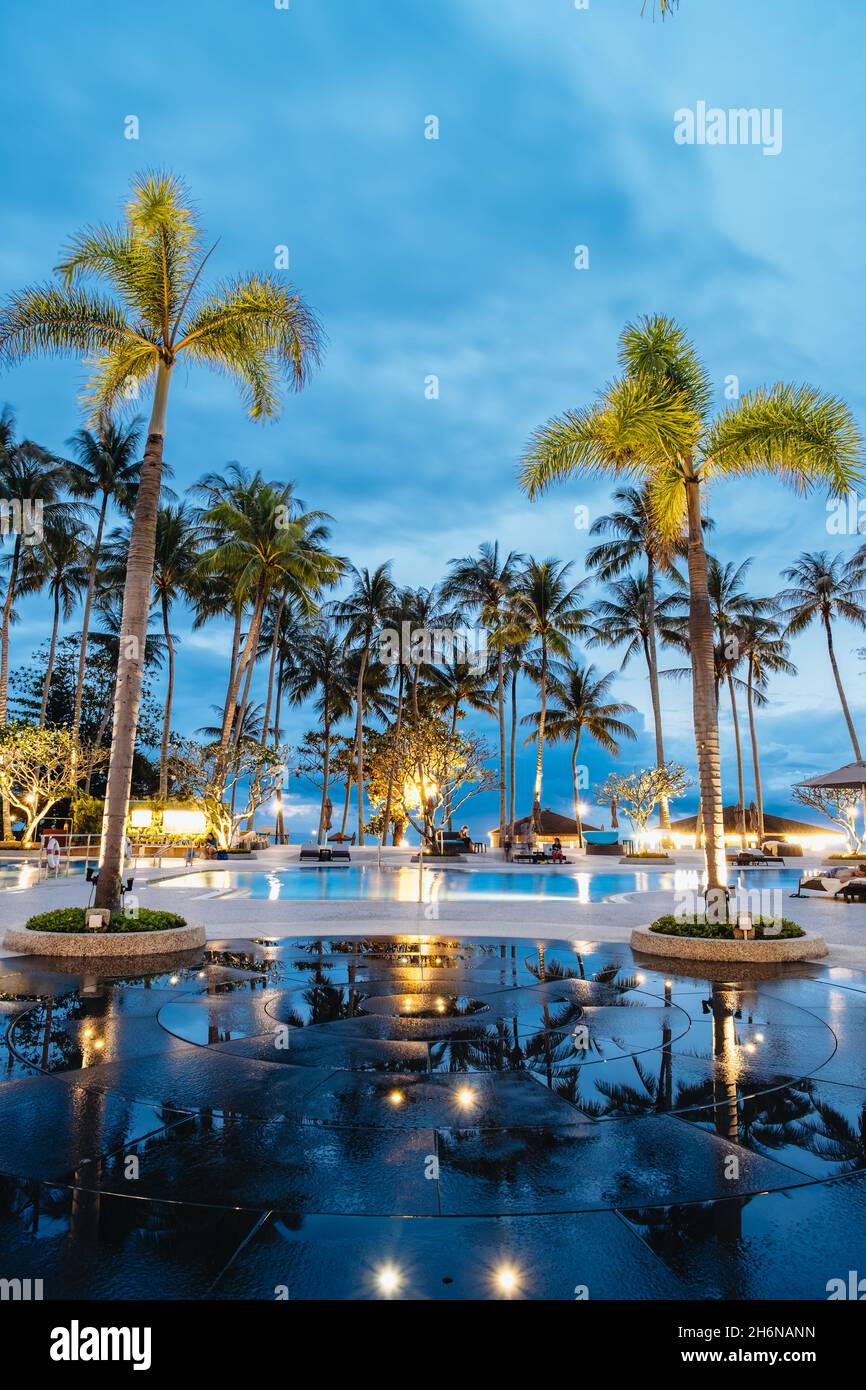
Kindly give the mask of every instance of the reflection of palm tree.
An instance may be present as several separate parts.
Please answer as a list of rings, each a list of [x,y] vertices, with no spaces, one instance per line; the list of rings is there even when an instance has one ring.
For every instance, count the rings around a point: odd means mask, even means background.
[[[811,1113],[799,1126],[799,1137],[803,1146],[820,1157],[839,1165],[838,1174],[866,1169],[866,1104],[862,1105],[856,1127],[840,1112],[823,1100],[813,1099],[810,1107]]]

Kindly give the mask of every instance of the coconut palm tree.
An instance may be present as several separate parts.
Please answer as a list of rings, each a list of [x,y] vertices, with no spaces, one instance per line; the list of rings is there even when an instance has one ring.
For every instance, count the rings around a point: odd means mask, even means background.
[[[221,576],[228,572],[235,577],[239,604],[250,604],[249,629],[231,679],[224,711],[218,765],[223,768],[238,710],[247,702],[252,671],[260,651],[261,628],[267,604],[277,594],[290,595],[308,619],[318,615],[317,596],[340,579],[345,563],[324,549],[329,536],[326,513],[302,510],[303,504],[295,497],[293,483],[278,485],[263,482],[257,475],[243,494],[215,502],[202,512],[201,525],[212,543],[199,561],[199,572]],[[246,676],[246,687],[241,699],[241,686]]]
[[[345,645],[331,628],[324,626],[311,635],[303,651],[287,673],[286,689],[292,705],[299,705],[313,694],[317,696],[315,708],[321,722],[324,739],[323,783],[320,815],[317,840],[321,845],[327,838],[328,822],[332,730],[335,722],[347,716],[352,707],[354,689],[346,657]]]
[[[52,600],[52,629],[43,684],[39,720],[39,728],[45,727],[49,697],[56,655],[58,632],[61,619],[69,621],[88,582],[90,551],[87,541],[81,534],[81,520],[79,515],[62,508],[58,512],[49,514],[44,523],[42,540],[33,558],[39,572],[39,585],[46,584]]]
[[[384,618],[393,610],[396,594],[390,571],[390,563],[384,563],[371,573],[367,567],[360,571],[352,566],[353,586],[348,597],[334,604],[333,615],[338,624],[346,629],[346,640],[357,647],[360,653],[355,698],[356,719],[355,740],[355,773],[358,809],[358,845],[364,845],[364,819],[363,812],[364,790],[364,745],[363,736],[364,690],[374,637]]]
[[[682,582],[676,567],[676,560],[687,558],[687,542],[683,533],[667,538],[659,529],[653,510],[649,489],[646,484],[639,487],[623,487],[613,490],[613,500],[620,505],[615,511],[596,519],[589,534],[610,537],[589,550],[586,557],[587,567],[596,571],[602,582],[617,578],[637,563],[645,564],[644,598],[640,605],[646,608],[646,619],[642,626],[643,647],[648,669],[655,733],[657,767],[664,768],[665,760],[656,641],[657,620],[656,609],[657,575],[669,576],[682,589]],[[659,803],[661,829],[670,830],[669,805],[665,797]]]
[[[565,660],[569,657],[573,637],[587,630],[590,619],[589,610],[577,604],[587,580],[572,585],[568,583],[572,564],[552,559],[541,561],[531,559],[517,582],[514,598],[516,640],[528,639],[535,645],[539,656],[538,681],[541,703],[537,728],[537,751],[532,816],[534,830],[538,833],[541,827],[541,803],[547,696],[551,658]]]
[[[479,670],[471,664],[461,661],[452,661],[439,666],[432,666],[427,673],[425,682],[427,702],[434,711],[450,715],[450,735],[454,738],[463,705],[468,706],[472,710],[492,716],[497,714],[497,702],[492,689],[488,670]],[[446,809],[449,832],[453,829],[450,797]]]
[[[703,534],[702,489],[712,481],[770,473],[802,492],[824,485],[837,497],[854,488],[862,475],[862,438],[845,403],[807,386],[778,385],[750,393],[712,417],[713,385],[691,342],[675,321],[658,315],[628,325],[621,336],[619,357],[622,374],[591,407],[569,412],[540,428],[525,449],[521,480],[531,498],[564,477],[602,475],[649,482],[652,508],[662,536],[675,537],[687,528],[693,707],[709,888],[719,888],[726,880],[722,795],[714,663],[713,625],[707,586],[707,565]]]
[[[866,626],[866,573],[859,554],[848,560],[842,555],[831,556],[826,552],[803,552],[796,562],[783,571],[783,576],[792,586],[778,595],[777,602],[786,622],[786,635],[795,637],[817,622],[823,627],[831,668],[856,761],[862,759],[861,747],[838,666],[834,641],[834,621],[843,620],[860,627]]]
[[[75,496],[89,500],[99,497],[96,530],[90,556],[79,653],[72,726],[73,743],[77,749],[81,719],[88,639],[105,527],[109,503],[128,516],[133,510],[141,471],[140,450],[143,422],[138,416],[130,423],[123,425],[103,414],[94,430],[80,429],[69,441],[74,456],[68,465],[70,489]]]
[[[771,674],[796,675],[797,669],[788,658],[789,647],[778,621],[767,613],[759,611],[741,615],[737,628],[737,636],[741,658],[746,662],[747,673],[746,684],[748,712],[756,798],[758,843],[764,839],[764,815],[759,750],[755,718],[755,707],[767,704],[765,692]]]
[[[101,865],[95,901],[101,908],[115,908],[119,901],[122,852],[142,684],[143,656],[150,603],[157,514],[160,498],[167,403],[174,370],[179,362],[207,366],[231,377],[239,385],[252,420],[271,419],[278,410],[281,384],[300,391],[319,359],[321,336],[316,317],[291,286],[275,276],[244,275],[204,288],[202,274],[213,247],[206,252],[190,195],[180,180],[169,173],[148,171],[137,176],[120,226],[89,226],[75,236],[58,265],[59,279],[6,296],[0,308],[0,359],[8,364],[36,355],[60,354],[94,362],[87,398],[94,417],[110,412],[141,387],[153,388],[153,398],[135,510],[124,594],[123,640],[120,645],[113,741],[106,795]],[[86,284],[95,280],[107,288],[101,293]]]
[[[528,744],[536,736],[545,713],[545,738],[551,742],[572,741],[571,761],[574,810],[579,847],[583,849],[583,835],[580,813],[580,791],[577,762],[581,740],[584,732],[613,757],[619,754],[619,738],[635,739],[635,732],[622,716],[638,713],[631,704],[611,701],[608,695],[616,673],[600,674],[594,666],[573,662],[561,676],[550,681],[550,699],[555,702],[545,710],[532,711],[522,722],[533,725],[537,733],[526,740]]]
[[[442,587],[443,600],[455,602],[478,620],[489,633],[496,656],[496,709],[499,727],[499,796],[500,826],[504,829],[506,822],[506,725],[505,702],[505,654],[508,641],[509,604],[517,575],[526,563],[526,557],[512,550],[501,560],[498,542],[480,544],[478,555],[451,560],[449,574]]]

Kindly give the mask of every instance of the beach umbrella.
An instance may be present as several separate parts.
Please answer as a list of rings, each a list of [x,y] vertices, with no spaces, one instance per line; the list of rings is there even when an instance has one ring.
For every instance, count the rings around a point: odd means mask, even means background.
[[[850,763],[834,771],[820,775],[805,780],[799,785],[815,788],[849,788],[859,790],[866,786],[866,761],[861,760]]]

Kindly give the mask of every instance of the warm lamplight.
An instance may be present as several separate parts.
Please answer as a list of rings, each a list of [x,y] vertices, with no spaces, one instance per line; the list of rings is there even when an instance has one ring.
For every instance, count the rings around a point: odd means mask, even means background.
[[[508,1266],[502,1266],[496,1273],[496,1283],[500,1291],[507,1296],[516,1291],[518,1287],[518,1276],[514,1269]]]
[[[470,1107],[474,1102],[474,1093],[467,1087],[462,1087],[457,1093],[457,1099],[459,1104],[464,1108]]]
[[[389,1100],[393,1107],[398,1107],[403,1103],[404,1097],[403,1093],[398,1090],[394,1090],[389,1095]]]
[[[400,1283],[400,1275],[398,1270],[394,1266],[388,1265],[382,1267],[378,1272],[376,1277],[378,1287],[381,1293],[387,1296],[394,1294],[398,1290]]]

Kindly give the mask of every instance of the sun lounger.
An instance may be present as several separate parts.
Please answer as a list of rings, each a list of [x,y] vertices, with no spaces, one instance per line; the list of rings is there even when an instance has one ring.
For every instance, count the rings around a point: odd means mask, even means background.
[[[831,870],[824,873],[810,875],[801,879],[796,893],[790,896],[800,897],[807,893],[848,901],[858,901],[866,899],[866,877],[840,878],[838,870]]]
[[[351,863],[351,856],[349,850],[345,849],[333,849],[328,852],[328,858],[331,863]]]

